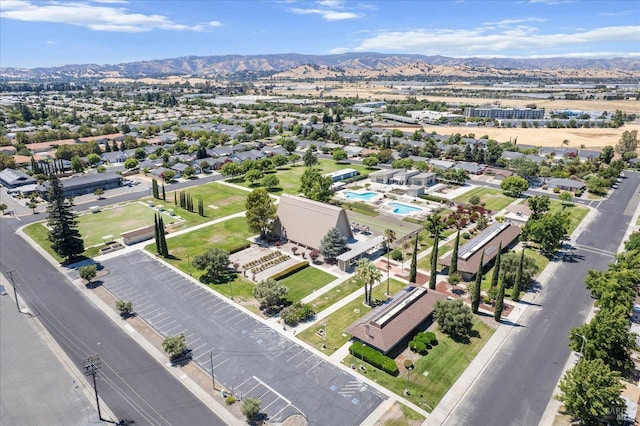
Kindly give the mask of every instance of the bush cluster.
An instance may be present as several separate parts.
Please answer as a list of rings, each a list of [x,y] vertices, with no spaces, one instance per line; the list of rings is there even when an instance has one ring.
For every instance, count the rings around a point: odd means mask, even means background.
[[[250,261],[243,265],[243,269],[248,269],[266,262],[273,259],[277,258],[277,257],[282,255],[282,254],[276,251],[274,251],[255,260]]]
[[[422,194],[424,195],[420,195],[420,198],[425,199],[431,201],[437,202],[444,203],[448,204],[450,202],[448,199],[441,197],[431,195],[427,194]]]
[[[434,333],[430,332],[419,332],[414,337],[409,344],[409,349],[422,355],[425,355],[429,352],[427,351],[438,344],[437,339]]]
[[[226,406],[227,405],[231,405],[235,403],[236,402],[236,398],[232,395],[228,395],[225,399]]]
[[[354,357],[359,358],[377,368],[391,375],[396,376],[399,374],[399,370],[394,360],[384,355],[380,352],[360,342],[356,342],[350,346],[349,351]]]
[[[368,175],[357,175],[341,181],[345,183],[346,184],[351,183],[366,179],[368,178]]]
[[[288,277],[310,266],[308,261],[304,261],[299,263],[298,263],[287,268],[281,271],[270,277],[271,278],[277,281]]]
[[[400,249],[395,249],[390,252],[390,256],[394,261],[398,261],[402,260],[403,257],[402,252]]]
[[[252,245],[248,242],[232,248],[228,250],[229,252],[229,254],[233,254],[239,252],[248,248]]]
[[[261,264],[258,266],[251,269],[251,272],[254,274],[261,272],[278,264],[286,261],[289,259],[289,255],[283,254],[273,259]]]
[[[315,312],[310,304],[304,304],[300,302],[297,302],[292,305],[288,307],[283,309],[280,313],[280,317],[286,324],[290,325],[294,325],[298,323],[314,316]]]

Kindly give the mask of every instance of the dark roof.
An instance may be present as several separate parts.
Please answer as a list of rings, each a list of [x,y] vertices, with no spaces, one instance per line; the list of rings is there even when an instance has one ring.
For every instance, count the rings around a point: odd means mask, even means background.
[[[386,353],[392,349],[403,339],[431,315],[438,300],[446,299],[446,295],[420,287],[407,286],[399,292],[394,295],[384,304],[376,308],[347,327],[346,331],[361,341]]]

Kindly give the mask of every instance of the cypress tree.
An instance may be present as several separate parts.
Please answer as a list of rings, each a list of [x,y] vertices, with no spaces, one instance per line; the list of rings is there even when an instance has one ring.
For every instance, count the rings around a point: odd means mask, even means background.
[[[51,174],[49,177],[50,187],[48,191],[48,197],[49,205],[47,206],[49,233],[48,238],[52,244],[52,248],[59,256],[68,260],[80,255],[84,250],[84,244],[77,226],[77,220],[71,210],[71,205],[65,200],[64,189],[57,176]]]
[[[458,229],[456,237],[454,244],[452,256],[449,270],[449,274],[456,273],[458,269],[457,268],[458,251],[459,245],[460,233],[460,229]]]
[[[516,301],[516,302],[520,300],[520,295],[522,284],[523,264],[524,260],[525,251],[523,247],[520,258],[516,278],[512,292],[512,300]]]
[[[157,212],[154,216],[154,234],[155,238],[156,252],[157,252],[159,256],[161,251],[160,248],[160,236],[158,224],[158,215]]]
[[[493,288],[498,285],[500,267],[501,263],[502,243],[500,242],[497,254],[491,281],[491,288]]]
[[[500,283],[494,311],[494,318],[496,322],[501,322],[501,318],[504,306],[505,284],[503,279]]]
[[[416,283],[417,273],[417,263],[418,241],[418,234],[416,234],[415,238],[414,247],[412,255],[412,260],[410,269],[409,280],[410,283]]]
[[[155,199],[159,199],[158,186],[158,184],[156,179],[152,179],[152,190],[153,196]]]
[[[477,273],[476,274],[476,278],[471,299],[472,299],[472,312],[477,313],[479,308],[481,295],[481,288],[483,273],[484,249],[481,255],[480,262]]]
[[[105,143],[105,152],[111,152],[111,148],[109,143],[107,140]]]
[[[429,284],[429,288],[433,290],[437,289],[436,288],[437,274],[437,269],[439,238],[439,230],[436,226],[435,230],[434,243],[431,255],[431,265]]]
[[[178,193],[174,192],[174,205],[176,206],[178,205],[177,200],[177,194]]]
[[[166,196],[164,182],[162,185],[162,197],[163,201],[166,201]]]

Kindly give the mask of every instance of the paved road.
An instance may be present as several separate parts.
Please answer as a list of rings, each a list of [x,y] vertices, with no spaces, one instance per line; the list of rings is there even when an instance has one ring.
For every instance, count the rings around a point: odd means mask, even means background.
[[[352,375],[340,369],[218,297],[203,287],[195,284],[163,264],[141,252],[136,252],[105,261],[102,265],[110,272],[101,279],[105,287],[119,298],[131,301],[137,314],[165,336],[184,333],[194,361],[210,372],[210,350],[212,351],[215,376],[217,381],[245,397],[255,397],[261,400],[261,407],[271,422],[280,423],[293,414],[304,414],[310,425],[360,425],[386,397]]]
[[[593,301],[584,286],[584,279],[589,269],[604,270],[613,260],[612,253],[616,251],[623,237],[634,210],[640,201],[638,190],[640,183],[640,174],[624,172],[628,176],[610,198],[601,204],[597,216],[579,237],[576,244],[568,252],[567,260],[558,268],[521,321],[520,327],[515,328],[505,343],[447,420],[445,425],[496,425],[534,425],[539,423],[570,354],[568,339],[570,329],[583,324],[592,306]]]
[[[119,419],[133,419],[136,425],[176,425],[180,424],[203,425],[225,424],[216,415],[158,363],[118,326],[87,300],[80,290],[71,285],[62,274],[35,251],[21,238],[14,234],[16,225],[24,224],[13,219],[0,219],[0,268],[17,270],[18,291],[32,310],[80,371],[83,367],[82,362],[85,357],[95,354],[101,355],[103,368],[98,385],[101,398]]]

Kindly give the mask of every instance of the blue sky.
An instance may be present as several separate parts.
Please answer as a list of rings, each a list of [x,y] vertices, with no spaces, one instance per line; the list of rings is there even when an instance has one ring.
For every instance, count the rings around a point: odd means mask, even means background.
[[[464,0],[454,1],[427,1],[335,0],[313,1],[276,0],[272,1],[173,0],[0,0],[0,67],[31,67],[86,63],[108,64],[195,55],[299,53],[320,54],[356,52],[406,53],[460,57],[540,57],[563,56],[586,58],[599,57],[640,57],[640,1],[511,0],[497,1]]]

